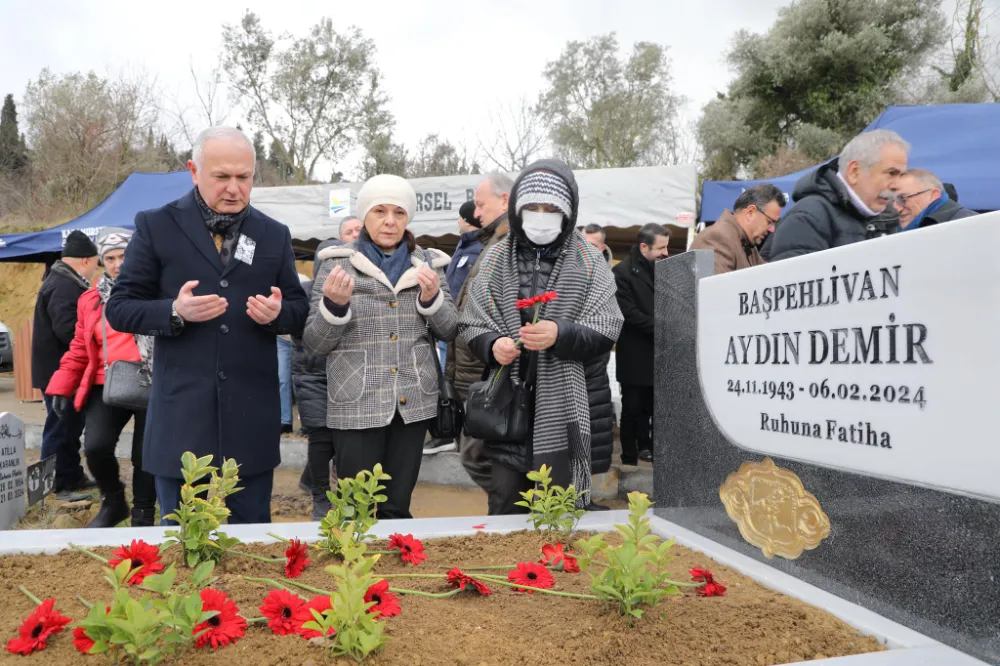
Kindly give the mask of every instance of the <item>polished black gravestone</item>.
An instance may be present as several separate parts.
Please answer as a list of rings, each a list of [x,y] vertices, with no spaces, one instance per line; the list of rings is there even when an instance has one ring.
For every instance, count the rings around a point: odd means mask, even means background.
[[[711,416],[702,393],[697,364],[697,280],[713,275],[712,251],[690,251],[656,264],[655,448],[654,477],[656,515],[680,525],[987,662],[1000,665],[1000,505],[945,493],[773,457],[774,463],[797,474],[806,489],[816,496],[831,522],[830,536],[817,548],[792,561],[777,557],[770,560],[742,538],[735,522],[729,518],[719,496],[720,485],[746,461],[762,461],[763,456],[736,447],[721,434]],[[983,432],[983,446],[998,446],[996,433]]]

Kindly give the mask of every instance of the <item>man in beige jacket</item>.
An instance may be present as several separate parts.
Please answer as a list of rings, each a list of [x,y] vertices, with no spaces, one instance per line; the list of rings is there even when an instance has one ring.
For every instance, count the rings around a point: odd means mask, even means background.
[[[690,249],[709,249],[714,251],[715,274],[719,274],[752,267],[765,263],[758,250],[758,245],[768,234],[769,226],[776,225],[786,201],[784,194],[774,185],[763,183],[745,190],[736,200],[733,213],[726,209],[715,223],[697,235]]]

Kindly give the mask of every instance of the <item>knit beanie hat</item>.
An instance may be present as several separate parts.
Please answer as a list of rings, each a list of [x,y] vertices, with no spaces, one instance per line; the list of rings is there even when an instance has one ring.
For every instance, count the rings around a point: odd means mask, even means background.
[[[408,221],[412,221],[417,209],[416,193],[411,185],[405,179],[395,175],[381,174],[368,179],[361,188],[357,197],[358,216],[363,222],[371,209],[379,205],[395,205],[404,209],[408,216]]]
[[[62,257],[77,258],[88,258],[98,256],[97,248],[93,241],[81,230],[74,230],[66,236],[62,253]]]
[[[475,217],[475,209],[476,207],[474,201],[468,201],[463,203],[459,210],[460,217],[467,223],[477,228],[482,228],[482,223],[479,219]]]
[[[124,228],[114,227],[106,227],[98,234],[96,243],[98,251],[99,262],[103,264],[103,258],[108,252],[119,249],[124,250],[132,237],[133,232]]]
[[[556,207],[568,218],[573,218],[572,195],[569,185],[558,175],[549,171],[539,170],[527,174],[518,185],[516,192],[516,207],[515,214],[520,215],[521,209],[528,204],[544,204]]]

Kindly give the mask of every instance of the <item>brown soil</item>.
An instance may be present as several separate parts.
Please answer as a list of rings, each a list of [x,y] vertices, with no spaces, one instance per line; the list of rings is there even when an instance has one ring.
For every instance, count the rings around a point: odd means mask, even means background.
[[[688,587],[682,595],[670,597],[630,629],[618,616],[606,614],[600,602],[517,592],[497,585],[491,597],[463,595],[448,599],[402,597],[402,615],[386,620],[389,641],[382,653],[365,662],[377,666],[563,666],[570,663],[597,666],[761,666],[878,651],[882,646],[821,610],[776,593],[697,553],[675,546],[671,570],[678,580],[687,580],[686,571],[695,565],[708,568],[729,587],[724,598],[700,598]],[[21,583],[41,598],[57,597],[57,608],[77,620],[86,614],[74,597],[80,595],[94,603],[110,599],[110,589],[98,574],[99,564],[77,552],[66,552],[51,556],[10,556],[0,559],[0,587],[7,599],[0,611],[0,639],[14,638],[20,621],[32,610],[32,603],[16,589]],[[425,541],[428,560],[415,570],[391,556],[381,558],[376,573],[439,573],[442,567],[502,564],[537,560],[546,538],[538,533],[524,532],[511,535],[478,535]],[[279,666],[328,663],[324,651],[295,636],[275,637],[265,625],[250,625],[244,638],[217,653],[201,650],[184,655],[182,663],[192,666],[227,663]],[[242,579],[244,575],[281,578],[282,566],[231,556],[219,566],[216,586],[230,594],[246,617],[255,617],[268,588]],[[32,662],[56,666],[97,663],[101,658],[81,656],[73,647],[69,630],[50,639],[48,649],[29,658]],[[557,590],[586,593],[587,574],[555,573]],[[325,589],[333,586],[320,561],[310,565],[299,581]],[[393,579],[393,587],[437,591],[447,590],[443,581]],[[281,545],[249,545],[250,552],[281,556]],[[31,663],[4,653],[0,663]],[[177,555],[172,549],[164,558],[171,562]]]

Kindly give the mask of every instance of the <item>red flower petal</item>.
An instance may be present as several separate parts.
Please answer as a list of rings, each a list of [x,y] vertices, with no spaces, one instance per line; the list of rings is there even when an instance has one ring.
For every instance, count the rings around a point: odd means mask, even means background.
[[[694,582],[704,582],[709,583],[714,581],[713,575],[710,571],[697,567],[693,567],[689,572]]]
[[[543,564],[555,566],[561,563],[565,557],[562,543],[556,544],[547,544],[542,547],[543,560],[540,562]]]
[[[304,622],[313,619],[306,606],[306,602],[297,595],[293,594],[287,590],[272,590],[264,600],[259,609],[262,615],[269,619],[268,625],[276,635],[290,635],[299,633]]]
[[[698,594],[698,595],[703,597],[724,596],[726,589],[726,587],[720,583],[716,582],[708,583],[696,589]]]
[[[306,605],[306,613],[308,617],[306,622],[316,620],[310,611],[315,610],[321,614],[332,608],[331,601],[329,596],[317,596],[310,600]],[[303,638],[308,639],[321,637],[322,635],[319,631],[300,627],[299,633]],[[330,627],[326,635],[332,635],[336,633],[334,628]]]
[[[239,615],[237,605],[223,592],[210,588],[202,589],[200,593],[203,604],[203,611],[219,611],[219,614],[196,626],[193,630],[194,635],[208,629],[196,639],[196,647],[211,646],[213,650],[227,646],[230,642],[234,643],[240,638],[244,637],[247,625],[246,620]]]
[[[449,585],[453,588],[465,590],[470,586],[481,595],[486,596],[492,593],[490,589],[483,583],[463,573],[459,568],[456,567],[447,572],[446,579]]]
[[[398,548],[400,552],[402,561],[416,566],[427,559],[421,540],[413,538],[412,534],[402,535],[397,533],[390,535],[390,549],[394,548]]]
[[[567,573],[579,573],[581,570],[578,563],[577,559],[568,555],[566,555],[564,559],[563,567],[563,571]]]
[[[474,525],[473,524],[472,529],[481,530],[486,528],[486,524],[482,524],[480,525]]]
[[[130,545],[123,545],[113,552],[112,556],[107,563],[113,568],[126,560],[131,560],[131,570],[136,572],[129,581],[129,585],[140,585],[146,576],[159,573],[164,570],[164,566],[161,562],[161,556],[158,546],[152,545],[140,540],[133,540]]]
[[[526,309],[532,307],[534,304],[534,300],[531,298],[527,298],[525,299],[518,299],[516,302],[516,309]]]
[[[88,654],[93,647],[95,642],[88,637],[84,628],[78,626],[73,631],[73,644],[76,649],[83,654]]]
[[[557,292],[553,291],[545,292],[537,297],[540,303],[546,304],[558,298]]]
[[[37,606],[22,623],[18,630],[19,638],[11,639],[6,646],[7,651],[15,654],[28,655],[35,651],[45,649],[48,637],[54,634],[62,632],[63,628],[70,623],[71,619],[54,610],[55,599],[47,599]]]
[[[555,581],[550,571],[542,564],[531,562],[526,562],[522,563],[518,563],[516,569],[510,571],[508,575],[508,581],[518,584],[535,588],[545,589],[553,587]],[[533,590],[526,590],[519,588],[513,588],[519,591],[531,593]]]
[[[286,577],[290,579],[295,578],[300,576],[305,568],[310,562],[307,556],[308,546],[297,539],[293,539],[285,552],[286,559],[285,570]]]
[[[364,598],[366,603],[375,601],[375,605],[369,608],[368,613],[375,615],[378,618],[389,618],[400,614],[401,608],[398,598],[394,594],[389,591],[389,582],[383,579],[373,585],[367,590]]]

